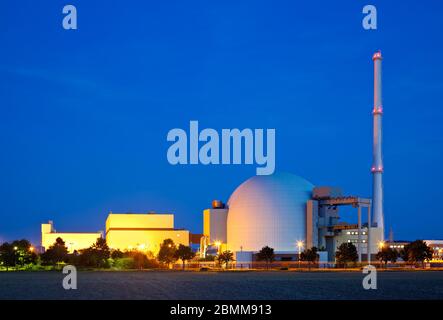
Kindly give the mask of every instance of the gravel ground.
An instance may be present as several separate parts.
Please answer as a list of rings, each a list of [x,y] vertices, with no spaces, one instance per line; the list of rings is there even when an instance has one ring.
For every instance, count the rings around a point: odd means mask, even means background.
[[[0,299],[168,299],[263,299],[267,300],[278,299],[384,299],[443,299],[443,271],[385,272],[378,272],[378,290],[364,290],[362,286],[363,274],[358,272],[222,272],[194,272],[148,271],[115,272],[111,271],[78,272],[78,290],[63,290],[62,281],[64,275],[60,272],[0,272]]]

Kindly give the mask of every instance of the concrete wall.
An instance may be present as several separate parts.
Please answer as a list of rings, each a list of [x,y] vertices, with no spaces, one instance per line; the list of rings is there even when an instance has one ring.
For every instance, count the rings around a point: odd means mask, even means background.
[[[214,243],[219,241],[224,244],[228,243],[227,242],[227,221],[228,209],[222,208],[224,209],[208,209],[204,210],[203,215],[204,235],[209,237],[209,242]]]
[[[349,241],[355,245],[358,249],[358,229],[349,229],[347,230],[342,230],[341,233],[334,238],[335,242],[335,248],[337,249],[341,244]],[[371,254],[376,254],[380,249],[380,244],[383,240],[382,229],[380,228],[371,228],[371,239],[370,250]],[[361,253],[366,255],[367,251],[367,247],[368,233],[367,226],[366,228],[362,228],[362,232],[361,239],[362,240],[361,247]]]
[[[313,200],[309,200],[307,203],[306,227],[306,248],[318,247],[319,243],[318,242],[318,201]]]
[[[111,229],[107,232],[106,239],[109,247],[113,249],[118,249],[122,251],[133,250],[146,251],[150,251],[155,254],[159,251],[160,245],[165,239],[172,239],[176,245],[182,244],[188,246],[189,246],[189,231],[187,230],[144,230],[121,230]]]
[[[158,214],[154,213],[140,214],[122,214],[110,213],[106,221],[106,231],[112,228],[136,228],[140,229],[147,228],[167,228],[174,229],[174,214]]]
[[[89,247],[95,243],[97,239],[102,237],[102,234],[100,232],[94,233],[59,233],[53,232],[55,233],[42,233],[42,240],[41,244],[46,250],[55,243],[56,239],[60,237],[64,241],[67,248],[70,253],[74,252],[76,250],[78,251]]]

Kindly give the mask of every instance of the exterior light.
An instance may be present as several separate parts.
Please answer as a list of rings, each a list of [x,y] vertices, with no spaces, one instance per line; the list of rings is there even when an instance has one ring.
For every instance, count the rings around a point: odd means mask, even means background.
[[[31,253],[32,252],[34,251],[34,247],[31,246],[29,249]]]
[[[301,266],[301,248],[303,247],[303,243],[302,241],[298,241],[297,243],[298,251],[298,260],[299,270]]]
[[[381,250],[384,246],[384,243],[385,242],[381,241],[379,243],[379,247]]]
[[[18,249],[17,245],[16,247],[15,245],[13,249],[15,250],[13,251],[15,251],[19,250]]]

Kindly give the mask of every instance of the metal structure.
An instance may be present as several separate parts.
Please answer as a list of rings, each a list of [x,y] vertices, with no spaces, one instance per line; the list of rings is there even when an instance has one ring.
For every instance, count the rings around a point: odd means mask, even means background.
[[[370,250],[371,246],[371,228],[369,227],[371,224],[371,199],[364,198],[352,196],[348,196],[346,197],[338,197],[319,200],[319,206],[334,206],[351,205],[358,209],[358,228],[357,226],[358,234],[358,241],[357,245],[358,255],[358,260],[361,264],[362,260],[362,252],[361,248],[362,238],[362,213],[361,208],[367,208],[367,226],[368,224],[367,233],[367,261],[370,265],[370,260],[371,254]]]
[[[383,200],[383,189],[382,176],[384,168],[383,169],[382,150],[382,116],[383,112],[382,95],[382,73],[381,69],[382,57],[380,50],[374,54],[372,58],[374,62],[374,97],[373,120],[373,162],[371,170],[373,177],[373,193],[372,197],[373,203],[373,224],[382,229],[382,235],[384,235],[384,223]]]

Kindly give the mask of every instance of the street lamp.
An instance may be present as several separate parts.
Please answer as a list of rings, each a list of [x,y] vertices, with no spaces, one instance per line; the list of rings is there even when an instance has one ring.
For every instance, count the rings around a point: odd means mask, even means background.
[[[300,270],[301,256],[301,250],[303,246],[303,242],[302,241],[298,241],[297,243],[298,251],[298,260],[299,268]]]

